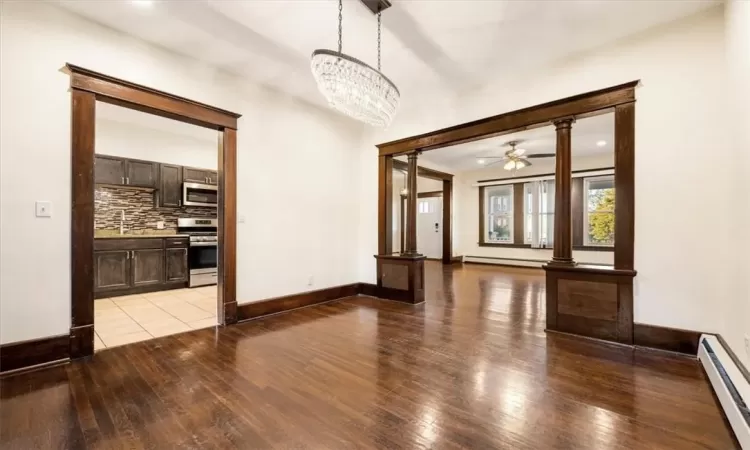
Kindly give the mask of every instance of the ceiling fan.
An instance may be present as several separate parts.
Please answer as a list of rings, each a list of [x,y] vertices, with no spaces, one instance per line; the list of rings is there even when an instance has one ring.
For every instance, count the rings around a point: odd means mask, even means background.
[[[495,156],[477,157],[477,161],[479,164],[483,164],[487,167],[498,163],[505,162],[504,167],[505,170],[513,171],[519,169],[532,165],[528,158],[541,158],[554,157],[555,153],[548,153],[525,155],[526,150],[521,148],[516,148],[517,145],[524,141],[517,140],[504,143],[503,147],[510,146],[510,149],[505,152],[504,156]],[[488,163],[487,160],[496,160]]]

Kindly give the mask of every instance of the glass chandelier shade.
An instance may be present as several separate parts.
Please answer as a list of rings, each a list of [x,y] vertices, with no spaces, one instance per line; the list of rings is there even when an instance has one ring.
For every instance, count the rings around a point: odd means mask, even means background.
[[[319,90],[327,100],[331,107],[353,118],[374,126],[385,127],[391,123],[399,105],[400,93],[395,84],[380,72],[380,16],[378,12],[378,70],[365,63],[342,52],[342,1],[339,0],[339,42],[338,51],[319,49],[313,52],[311,60],[311,69]]]

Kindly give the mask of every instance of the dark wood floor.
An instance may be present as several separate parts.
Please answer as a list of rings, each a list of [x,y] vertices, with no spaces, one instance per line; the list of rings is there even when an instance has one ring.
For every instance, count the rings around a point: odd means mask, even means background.
[[[360,296],[215,331],[207,329],[101,351],[93,360],[1,380],[0,445],[3,449],[153,448],[286,448],[335,449],[341,448],[602,449],[727,449],[735,446],[698,364],[691,360],[625,352],[544,333],[544,285],[541,273],[531,270],[472,266],[444,269],[438,263],[427,263],[427,304],[415,307]]]

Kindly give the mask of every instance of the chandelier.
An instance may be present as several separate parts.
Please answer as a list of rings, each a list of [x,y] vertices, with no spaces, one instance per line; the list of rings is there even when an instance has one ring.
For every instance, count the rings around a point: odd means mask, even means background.
[[[338,33],[338,51],[319,49],[312,52],[311,69],[320,91],[326,98],[331,107],[351,117],[374,126],[385,127],[389,125],[398,108],[400,94],[395,84],[380,72],[381,66],[380,48],[381,38],[381,10],[377,9],[378,27],[378,59],[377,70],[357,59],[342,53],[342,0],[339,0]]]

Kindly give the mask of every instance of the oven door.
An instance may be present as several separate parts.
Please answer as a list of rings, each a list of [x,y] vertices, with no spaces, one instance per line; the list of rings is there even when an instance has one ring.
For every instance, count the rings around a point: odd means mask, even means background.
[[[217,253],[217,242],[191,242],[190,245],[188,255],[188,262],[190,274],[215,272],[217,269],[218,254]]]
[[[187,183],[183,183],[183,205],[188,206],[217,207],[218,203],[218,186],[198,183]]]

